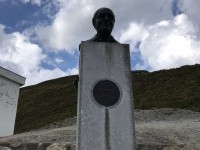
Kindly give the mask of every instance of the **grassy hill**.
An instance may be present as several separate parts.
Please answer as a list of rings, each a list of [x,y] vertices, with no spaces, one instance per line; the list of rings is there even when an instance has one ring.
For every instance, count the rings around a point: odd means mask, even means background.
[[[163,70],[150,73],[146,71],[132,71],[132,77],[134,98],[134,102],[135,108],[140,109],[163,108],[163,107],[178,108],[200,111],[200,65],[195,65],[191,66],[184,66],[180,68],[168,70]],[[20,91],[16,120],[15,129],[15,133],[23,132],[38,128],[53,122],[64,119],[67,117],[71,117],[76,116],[77,106],[77,90],[74,84],[74,80],[75,76],[68,76],[60,78],[43,82],[39,84],[27,87],[21,88]]]

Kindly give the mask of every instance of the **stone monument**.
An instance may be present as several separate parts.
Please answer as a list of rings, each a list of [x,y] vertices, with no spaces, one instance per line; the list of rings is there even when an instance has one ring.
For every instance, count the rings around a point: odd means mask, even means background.
[[[15,122],[16,113],[18,100],[19,92],[19,87],[25,83],[25,78],[10,71],[1,67],[0,68],[0,137],[11,135],[13,135]]]
[[[77,122],[78,126],[77,133],[77,140],[76,149],[79,150],[136,150],[135,132],[133,112],[133,106],[132,83],[130,61],[129,45],[125,44],[120,44],[115,40],[111,34],[114,26],[115,17],[112,11],[107,8],[100,8],[95,13],[92,21],[97,33],[93,38],[84,42],[81,42],[80,49],[79,72],[78,95],[78,111]]]

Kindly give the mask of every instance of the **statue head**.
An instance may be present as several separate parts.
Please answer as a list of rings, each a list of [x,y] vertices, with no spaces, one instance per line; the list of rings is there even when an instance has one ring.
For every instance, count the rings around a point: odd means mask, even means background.
[[[97,32],[97,34],[104,36],[108,36],[112,34],[111,33],[113,29],[115,21],[115,17],[113,11],[108,8],[101,8],[97,10],[94,15],[92,21],[93,25]]]

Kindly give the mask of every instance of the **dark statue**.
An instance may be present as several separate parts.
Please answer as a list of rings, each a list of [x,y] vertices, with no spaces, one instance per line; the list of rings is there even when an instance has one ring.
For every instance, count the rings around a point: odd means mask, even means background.
[[[111,9],[107,8],[99,8],[94,14],[92,21],[93,25],[97,32],[97,34],[91,39],[86,41],[97,42],[104,42],[115,43],[119,43],[119,42],[115,40],[111,34],[112,30],[113,30],[115,21],[115,17],[113,11]]]
[[[89,42],[102,42],[115,43],[119,43],[119,42],[115,40],[111,33],[114,27],[115,20],[115,16],[112,10],[108,8],[99,8],[94,14],[92,21],[93,25],[97,32],[97,33],[92,39],[86,40]],[[75,87],[78,87],[79,76],[75,76],[75,81],[74,83]],[[80,46],[79,44],[79,48],[80,50]]]

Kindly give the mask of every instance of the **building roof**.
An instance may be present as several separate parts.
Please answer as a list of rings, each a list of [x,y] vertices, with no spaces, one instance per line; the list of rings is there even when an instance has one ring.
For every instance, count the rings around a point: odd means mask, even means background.
[[[17,83],[21,85],[21,86],[25,84],[25,82],[26,78],[19,75],[15,73],[0,66],[0,76],[1,76],[12,81]]]

